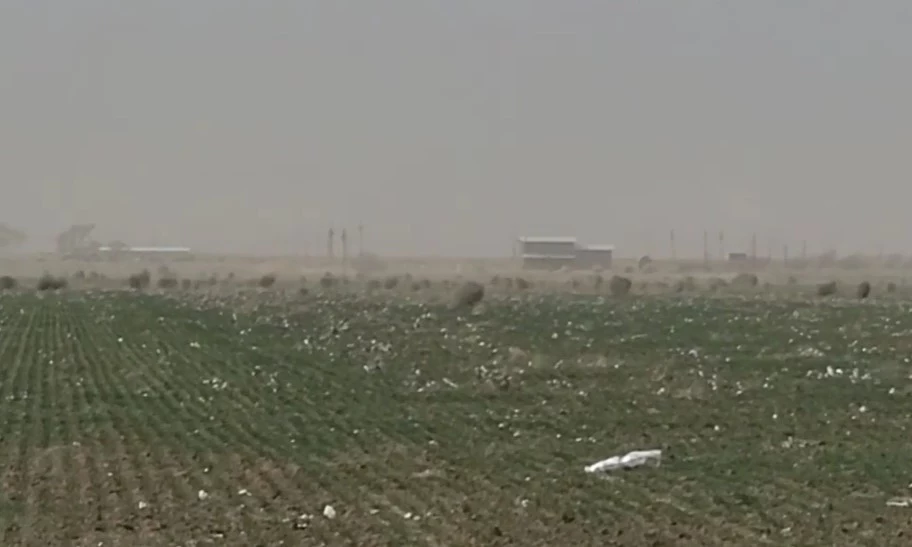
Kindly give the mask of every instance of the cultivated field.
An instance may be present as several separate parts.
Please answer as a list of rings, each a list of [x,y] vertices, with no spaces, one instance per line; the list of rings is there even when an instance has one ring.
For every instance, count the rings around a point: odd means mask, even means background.
[[[248,290],[218,296],[208,292],[75,290],[55,292],[11,291],[0,296],[0,545],[104,546],[211,545],[908,545],[912,534],[912,508],[889,506],[911,495],[912,305],[903,296],[880,294],[865,302],[850,298],[821,299],[759,290],[741,294],[634,296],[496,291],[473,311],[456,311],[418,291]],[[584,465],[631,450],[662,448],[663,464],[599,477],[583,472]]]

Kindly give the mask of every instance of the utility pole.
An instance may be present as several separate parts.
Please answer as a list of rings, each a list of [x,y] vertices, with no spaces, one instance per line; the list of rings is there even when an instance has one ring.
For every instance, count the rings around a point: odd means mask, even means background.
[[[807,243],[805,239],[802,243],[801,257],[802,261],[803,262],[807,260]]]
[[[331,226],[328,231],[327,248],[327,255],[330,259],[334,258],[334,237],[335,233],[333,228]]]
[[[751,240],[751,261],[755,266],[757,258],[757,240],[756,233],[753,233]]]
[[[358,252],[359,256],[363,256],[364,251],[363,244],[363,240],[364,228],[363,223],[359,223],[358,228]]]
[[[725,261],[724,235],[724,231],[720,230],[718,238],[719,238],[719,257],[718,257],[720,261]]]
[[[786,244],[784,245],[783,246],[783,262],[786,266],[788,264],[789,258],[788,245]]]
[[[673,262],[676,262],[677,258],[676,249],[675,232],[673,228],[670,232],[670,243],[671,257]]]
[[[704,229],[703,240],[703,244],[704,264],[704,268],[709,269],[709,261],[708,236],[708,232]]]
[[[342,250],[342,255],[343,267],[347,267],[348,252],[347,235],[347,231],[344,227],[341,232],[340,238]]]

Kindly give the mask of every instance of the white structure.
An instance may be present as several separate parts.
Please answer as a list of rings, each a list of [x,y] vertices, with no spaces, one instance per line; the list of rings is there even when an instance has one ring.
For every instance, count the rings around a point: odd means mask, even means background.
[[[155,246],[137,246],[122,248],[113,248],[109,246],[102,246],[97,249],[98,256],[112,258],[118,257],[129,258],[168,258],[189,257],[193,255],[189,247],[170,246],[159,247]]]
[[[523,268],[534,269],[555,270],[567,266],[571,266],[576,258],[577,239],[573,237],[521,237],[519,239]]]
[[[571,256],[575,254],[577,239],[573,237],[520,237],[519,240],[523,254],[558,256],[559,255]]]
[[[612,265],[614,246],[609,244],[591,244],[577,246],[576,253],[575,267],[582,269],[590,269],[598,267],[606,269],[610,269]]]
[[[183,254],[190,253],[191,249],[187,247],[170,246],[160,247],[153,246],[149,247],[138,246],[132,247],[127,247],[123,249],[116,249],[106,246],[101,246],[98,251],[105,252],[122,252],[145,253],[172,253]]]
[[[521,248],[521,255],[524,268],[533,269],[555,270],[565,267],[587,269],[598,267],[607,269],[611,269],[614,246],[605,244],[595,245],[580,244],[575,237],[520,237],[519,241]]]

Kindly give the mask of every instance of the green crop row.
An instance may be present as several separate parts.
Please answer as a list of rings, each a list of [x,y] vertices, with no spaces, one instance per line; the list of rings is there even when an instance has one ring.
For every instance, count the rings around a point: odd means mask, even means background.
[[[912,314],[904,301],[810,301],[754,297],[605,300],[587,296],[529,295],[491,300],[474,312],[407,299],[318,294],[251,306],[162,295],[84,292],[51,294],[9,293],[0,299],[0,545],[65,545],[284,544],[433,545],[617,545],[902,544],[909,516],[885,502],[908,491],[908,424],[912,422]],[[599,477],[583,472],[585,465],[632,449],[662,449],[663,464]]]

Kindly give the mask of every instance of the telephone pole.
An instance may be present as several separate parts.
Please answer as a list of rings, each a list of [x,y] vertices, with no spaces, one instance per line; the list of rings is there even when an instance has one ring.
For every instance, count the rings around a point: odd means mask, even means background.
[[[359,223],[358,228],[358,255],[362,257],[364,252],[363,245],[363,238],[364,228],[363,223]]]
[[[677,258],[676,249],[675,232],[673,228],[670,232],[670,245],[671,255],[672,261],[676,262]]]
[[[707,269],[709,268],[709,262],[710,256],[709,258],[708,239],[708,232],[704,229],[703,240],[704,267]]]
[[[331,226],[328,231],[327,246],[327,255],[330,259],[334,258],[334,238],[335,232]]]
[[[719,241],[719,254],[718,259],[721,261],[725,261],[724,235],[724,231],[720,230],[718,235]]]
[[[757,240],[756,233],[753,233],[751,240],[751,261],[755,266],[757,258]]]
[[[348,254],[347,231],[344,227],[341,232],[340,238],[342,251],[342,256],[343,266],[347,265]]]

